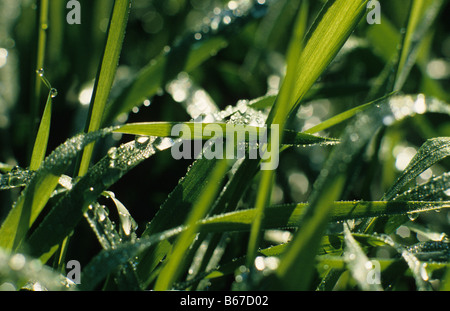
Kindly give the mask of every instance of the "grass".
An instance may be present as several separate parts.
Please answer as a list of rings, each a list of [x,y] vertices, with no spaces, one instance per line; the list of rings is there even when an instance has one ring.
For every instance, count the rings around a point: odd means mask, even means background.
[[[36,11],[24,3],[15,18],[10,19],[14,47],[8,47],[7,62],[0,70],[0,82],[6,79],[18,82],[15,100],[5,105],[7,122],[0,122],[0,287],[4,289],[95,290],[362,290],[448,290],[450,286],[449,215],[450,96],[445,87],[450,78],[448,67],[450,31],[444,19],[450,8],[448,1],[382,1],[381,25],[366,23],[367,0],[310,1],[173,1],[155,2],[117,0],[103,7],[81,0],[82,22],[79,26],[65,24],[66,7],[41,0]],[[205,129],[224,130],[227,124],[247,125],[247,130],[269,131],[277,126],[280,131],[263,145],[267,150],[279,150],[279,166],[274,170],[264,170],[265,158],[251,159],[247,147],[245,159],[173,159],[170,150],[181,139],[171,131],[179,123],[192,133],[181,138],[204,143],[217,136]],[[81,265],[81,284],[71,284],[67,279],[66,262],[77,259]],[[239,135],[250,139],[243,127],[236,127]],[[0,93],[0,105],[9,96]]]

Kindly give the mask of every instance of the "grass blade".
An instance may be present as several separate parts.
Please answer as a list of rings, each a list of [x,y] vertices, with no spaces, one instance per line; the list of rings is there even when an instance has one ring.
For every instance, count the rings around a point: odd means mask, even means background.
[[[93,132],[100,129],[105,108],[114,79],[125,34],[131,2],[131,0],[116,0],[114,6],[108,30],[107,40],[103,56],[94,88],[93,94],[89,111],[89,116],[87,120],[86,127],[86,132]],[[87,171],[90,164],[94,145],[92,144],[85,148],[80,164],[79,175],[84,175]]]
[[[333,59],[354,29],[365,11],[367,1],[356,1],[338,0],[336,1],[328,1],[322,10],[308,34],[304,50],[302,52],[297,64],[297,79],[295,83],[294,97],[295,101],[290,104],[290,111],[293,111],[314,83],[323,72]]]
[[[201,139],[206,140],[219,137],[228,133],[227,128],[232,129],[234,133],[238,135],[238,137],[244,137],[248,140],[249,136],[249,132],[255,133],[258,135],[262,135],[266,128],[248,125],[242,126],[237,125],[235,126],[224,123],[209,123],[187,122],[178,123],[172,122],[147,122],[145,123],[131,123],[120,126],[115,129],[114,132],[128,134],[150,136],[168,137],[175,138],[180,138],[181,136],[172,134],[173,127],[182,125],[186,131],[182,131],[183,135],[182,136],[183,139]],[[337,139],[315,136],[310,134],[289,130],[285,130],[283,137],[282,145],[308,145],[329,143],[332,144],[337,143]],[[213,130],[211,134],[207,135],[204,133],[209,133],[211,129],[216,129],[221,128],[221,133]]]
[[[49,93],[41,121],[38,131],[33,150],[31,158],[30,165],[29,169],[34,171],[38,169],[45,157],[47,149],[47,145],[49,137],[50,131],[51,120],[52,104],[52,98],[55,96],[54,89],[51,89]]]
[[[355,219],[362,219],[377,216],[386,216],[414,214],[423,213],[450,208],[450,202],[430,201],[394,201],[390,202],[380,201],[339,201],[333,203],[330,212],[330,222],[338,222]],[[249,210],[236,211],[213,216],[205,219],[201,221],[201,232],[248,231],[251,224],[256,213],[255,209],[247,209]],[[301,220],[308,207],[308,203],[300,203],[269,207],[265,209],[266,219],[262,228],[265,229],[274,229],[298,227]]]

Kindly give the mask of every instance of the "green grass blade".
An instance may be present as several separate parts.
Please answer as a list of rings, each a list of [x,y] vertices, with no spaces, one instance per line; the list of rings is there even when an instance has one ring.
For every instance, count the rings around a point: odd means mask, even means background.
[[[105,207],[96,202],[96,203],[90,205],[88,209],[84,214],[84,216],[88,221],[97,238],[104,249],[112,249],[116,248],[125,241],[132,240],[130,239],[131,229],[131,223],[127,230],[128,234],[125,233],[124,230],[116,230],[114,222],[111,221]],[[141,288],[137,278],[135,269],[133,269],[133,260],[131,257],[128,262],[121,266],[119,271],[114,275],[114,280],[119,290],[140,290]],[[115,203],[120,211],[119,212],[120,218],[123,213],[128,213],[126,218],[130,219],[131,217],[125,207],[115,198],[113,193],[107,193],[107,196],[111,198]]]
[[[80,134],[68,140],[63,144],[58,147],[45,159],[43,163],[35,173],[13,208],[9,213],[0,228],[0,247],[9,250],[14,250],[19,246],[24,238],[27,231],[32,225],[48,201],[53,191],[58,184],[60,177],[78,154],[86,145],[102,137],[111,132],[111,129],[94,132],[89,134]]]
[[[36,62],[35,67],[37,71],[43,70],[45,61],[47,40],[47,34],[49,23],[48,24],[49,6],[50,0],[43,0],[39,2],[39,22],[37,32],[37,45]],[[40,104],[42,85],[42,80],[38,77],[34,77],[34,96],[31,103],[31,109],[32,131],[33,135],[36,135],[37,127],[38,127],[37,122],[39,118],[40,108]],[[30,144],[34,142],[30,140]]]
[[[34,171],[38,169],[45,157],[47,150],[47,145],[50,133],[51,118],[52,108],[52,99],[54,96],[54,92],[52,88],[49,93],[41,121],[38,131],[30,162],[29,169]]]
[[[107,40],[99,71],[94,88],[93,94],[89,110],[89,116],[86,125],[86,131],[91,132],[99,130],[101,125],[105,108],[115,76],[125,34],[131,2],[131,0],[116,0],[114,6],[108,30]],[[93,144],[86,147],[80,162],[79,175],[84,175],[87,171],[91,161],[94,146]]]
[[[439,161],[449,156],[450,156],[450,137],[441,137],[439,138],[433,138],[426,141],[421,147],[392,187],[387,191],[383,198],[385,200],[390,200],[394,198],[404,186],[413,180],[424,171]]]
[[[183,125],[187,133],[181,132],[183,133],[182,137],[185,139],[200,139],[207,140],[216,137],[222,137],[222,135],[227,135],[227,126],[233,130],[237,135],[248,139],[248,132],[256,133],[257,135],[262,134],[265,128],[247,125],[243,126],[238,126],[228,125],[225,123],[208,123],[186,122],[147,122],[143,123],[133,123],[125,124],[116,128],[114,132],[127,134],[164,137],[180,138],[182,136],[172,134],[172,130],[175,125]],[[282,145],[303,145],[324,144],[328,143],[333,144],[339,142],[335,139],[316,136],[310,134],[289,130],[285,130],[283,137]],[[222,133],[212,131],[214,134],[205,135],[205,129],[213,129],[215,128],[220,128]]]
[[[419,185],[404,192],[396,196],[394,200],[410,200],[443,201],[447,200],[448,196],[445,191],[450,188],[450,173],[448,172],[440,176],[434,177],[429,181],[423,184]]]
[[[386,96],[376,100],[359,106],[346,111],[334,116],[327,120],[317,125],[312,127],[304,132],[305,133],[313,134],[327,129],[348,120],[359,113],[365,110],[374,105],[376,105],[384,100],[393,94],[393,93]]]
[[[205,216],[213,202],[216,195],[218,193],[221,182],[220,182],[228,169],[228,160],[221,160],[211,173],[211,179],[202,192],[198,200],[191,211],[189,216],[186,222],[187,230],[182,233],[175,243],[173,248],[164,265],[159,275],[155,285],[155,290],[166,290],[170,289],[177,278],[180,272],[179,268],[183,266],[183,257],[194,239],[199,226],[198,222]]]
[[[297,64],[297,75],[293,97],[295,101],[290,103],[290,107],[289,112],[293,111],[315,82],[334,58],[354,29],[365,11],[367,1],[359,0],[361,1],[338,0],[336,1],[328,1],[308,34],[306,43]]]
[[[418,50],[423,40],[422,40],[428,30],[434,21],[444,2],[443,0],[433,1],[418,0],[412,1],[406,32],[402,44],[402,48],[399,60],[398,69],[395,83],[394,90],[401,90],[412,67],[416,61]]]
[[[413,182],[417,176],[434,164],[442,160],[450,155],[449,145],[450,139],[446,137],[442,138],[434,138],[426,141],[421,147],[392,187],[387,191],[383,197],[385,201],[394,200],[446,200],[445,190],[448,188],[448,173],[431,180],[423,185],[418,186],[400,194],[400,191],[408,184]],[[391,217],[386,223],[384,229],[386,233],[390,233],[396,230],[404,222],[408,221],[407,217],[396,216],[398,217]],[[365,232],[372,230],[375,226],[379,227],[383,222],[382,220],[372,219],[365,229]]]
[[[309,6],[307,1],[302,1],[295,21],[293,37],[292,37],[288,51],[287,60],[288,69],[285,80],[278,95],[275,103],[271,110],[267,120],[267,124],[278,126],[279,131],[278,136],[276,141],[272,141],[272,134],[267,143],[267,150],[271,150],[274,146],[278,147],[280,142],[284,139],[284,131],[289,109],[289,104],[293,101],[294,87],[294,82],[297,71],[297,62],[303,48],[303,38],[306,31],[308,12]],[[262,171],[255,204],[255,208],[257,212],[253,221],[249,239],[247,254],[247,266],[251,266],[255,258],[258,248],[261,231],[261,227],[264,220],[264,211],[270,200],[275,173],[274,169]],[[268,135],[270,133],[268,128]]]

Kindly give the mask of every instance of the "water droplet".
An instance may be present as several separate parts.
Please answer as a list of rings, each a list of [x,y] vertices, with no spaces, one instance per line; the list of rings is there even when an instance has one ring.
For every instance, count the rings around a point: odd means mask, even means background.
[[[356,133],[352,133],[350,136],[350,140],[353,142],[355,142],[359,139],[359,135]]]
[[[44,70],[45,69],[41,68],[36,71],[39,76],[42,77],[44,74]]]
[[[419,213],[410,213],[409,212],[408,217],[411,221],[415,221],[419,216]]]
[[[136,137],[135,142],[136,146],[139,147],[144,147],[149,143],[150,139],[150,137],[148,136],[138,136],[140,137]]]
[[[421,278],[425,281],[428,281],[429,279],[429,277],[427,271],[426,272],[427,263],[423,263],[422,265],[421,263],[420,270],[420,274]]]
[[[446,196],[450,197],[450,188],[449,188],[445,190],[444,193]]]
[[[22,269],[25,265],[26,261],[25,257],[21,254],[16,254],[12,256],[9,262],[9,267],[13,270],[18,271]]]
[[[256,257],[256,258],[254,263],[257,270],[261,271],[265,269],[264,257],[260,256]]]
[[[51,88],[50,93],[51,98],[55,98],[58,94],[58,92],[56,88]]]
[[[110,159],[114,159],[113,160],[117,158],[118,157],[117,152],[117,148],[115,147],[113,147],[109,149],[107,153]]]
[[[223,23],[226,24],[230,24],[231,22],[231,17],[229,16],[224,16],[223,19]]]
[[[197,40],[201,40],[202,38],[202,34],[200,33],[195,33],[194,37],[196,41]]]

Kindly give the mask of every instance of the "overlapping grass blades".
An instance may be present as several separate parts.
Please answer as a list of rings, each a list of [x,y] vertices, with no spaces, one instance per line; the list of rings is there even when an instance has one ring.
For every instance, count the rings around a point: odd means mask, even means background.
[[[299,276],[295,274],[289,273],[290,269],[282,267],[295,264],[298,273],[309,273],[302,269],[310,271],[310,266],[300,265],[302,256],[306,256],[305,260],[311,264],[312,257],[304,248],[311,249],[309,244],[314,239],[313,234],[317,234],[319,225],[324,226],[328,217],[328,213],[331,201],[321,202],[326,198],[333,201],[339,198],[345,181],[348,167],[356,157],[381,127],[392,125],[393,122],[422,113],[431,112],[449,113],[448,105],[434,99],[426,99],[423,95],[413,96],[395,97],[387,99],[385,103],[371,108],[359,114],[354,122],[348,126],[341,139],[341,143],[334,149],[314,187],[314,191],[311,195],[310,207],[301,221],[303,225],[296,238],[292,243],[291,248],[285,255],[289,260],[281,261],[282,269],[278,272],[286,284],[298,284],[292,279]],[[400,113],[400,107],[405,109]],[[301,235],[304,231],[306,236]]]
[[[130,170],[144,160],[148,158],[161,149],[162,151],[169,146],[160,146],[161,139],[147,138],[144,141],[140,140],[130,142],[112,150],[96,164],[82,177],[73,185],[71,190],[67,191],[58,201],[39,226],[27,240],[30,254],[40,257],[46,254],[43,258],[48,258],[52,253],[54,246],[58,245],[70,233],[80,220],[90,204],[96,200],[98,196],[106,190]]]
[[[287,70],[280,92],[250,101],[242,112],[238,103],[233,109],[236,113],[228,121],[208,114],[210,122],[151,122],[131,123],[100,130],[101,125],[115,123],[120,114],[126,113],[157,93],[180,72],[191,72],[228,44],[229,39],[246,25],[266,15],[269,1],[255,1],[248,11],[234,15],[230,7],[210,16],[214,24],[203,25],[202,30],[188,34],[141,70],[115,99],[109,97],[127,23],[130,0],[117,0],[113,9],[108,35],[86,127],[87,134],[81,134],[70,139],[45,158],[51,119],[51,95],[47,100],[29,169],[1,165],[0,190],[26,187],[0,228],[0,273],[19,287],[33,277],[49,289],[61,289],[60,276],[41,268],[72,233],[83,217],[88,221],[102,249],[83,269],[82,284],[77,287],[82,290],[105,289],[135,290],[206,289],[209,281],[227,277],[224,283],[235,281],[230,289],[310,289],[319,284],[317,289],[352,288],[379,290],[391,285],[396,275],[411,274],[418,290],[430,290],[429,275],[449,268],[449,244],[445,234],[416,223],[406,223],[410,217],[448,209],[449,172],[431,178],[424,184],[414,185],[416,177],[436,163],[444,160],[450,154],[450,141],[443,131],[428,131],[418,152],[405,169],[381,198],[364,201],[341,201],[343,192],[354,185],[353,168],[359,165],[362,157],[373,144],[378,153],[386,128],[401,126],[400,121],[428,113],[450,116],[449,104],[423,94],[405,95],[400,93],[412,67],[418,58],[423,37],[428,31],[445,1],[413,1],[404,24],[406,31],[398,36],[392,24],[377,26],[392,37],[392,46],[381,56],[390,61],[368,97],[371,102],[346,110],[302,133],[287,129],[287,119],[303,102],[320,96],[353,95],[354,90],[368,92],[368,84],[339,86],[337,92],[327,90],[330,84],[314,84],[333,60],[364,14],[367,1],[327,0],[306,36],[310,1],[300,0],[292,4],[299,12],[286,58]],[[249,113],[258,112],[263,117],[247,128],[259,132],[274,124],[280,126],[280,140],[268,142],[282,146],[281,151],[297,146],[334,146],[314,185],[308,202],[272,205],[270,200],[276,172],[259,170],[261,159],[196,159],[139,237],[133,218],[124,205],[108,189],[131,170],[158,152],[169,149],[180,137],[171,135],[174,124],[181,124],[191,130],[187,139],[209,140],[213,136],[204,134],[205,127],[212,126],[226,134],[226,125],[240,124]],[[104,157],[90,167],[93,142],[103,137],[117,133],[136,135],[135,139],[110,149]],[[381,284],[367,282],[371,258],[377,247],[393,248],[396,254],[388,259],[377,258],[383,278]],[[432,241],[403,245],[387,235],[395,232],[402,225],[409,230],[425,235]],[[269,246],[261,237],[266,229],[282,230],[294,238]],[[107,196],[118,213],[119,224],[115,225],[98,199]],[[348,123],[340,140],[314,135]],[[254,264],[262,256],[277,263],[275,268],[262,272]],[[72,178],[66,175],[73,161],[84,150],[81,167]],[[16,255],[24,270],[6,271]],[[42,273],[27,273],[38,260]],[[443,279],[442,288],[448,288],[450,277],[447,272],[447,280]],[[283,1],[280,13],[288,8],[289,1]],[[23,256],[22,252],[40,259],[35,261]],[[345,285],[348,274],[353,279]],[[338,282],[344,271],[349,272]],[[41,216],[40,224],[34,223]]]
[[[42,210],[48,201],[54,190],[58,184],[60,177],[66,170],[81,150],[88,144],[93,142],[111,132],[111,129],[106,129],[88,134],[80,134],[68,140],[53,151],[45,160],[33,176],[3,223],[0,229],[0,246],[8,251],[15,250],[20,245],[24,238],[26,233]]]

